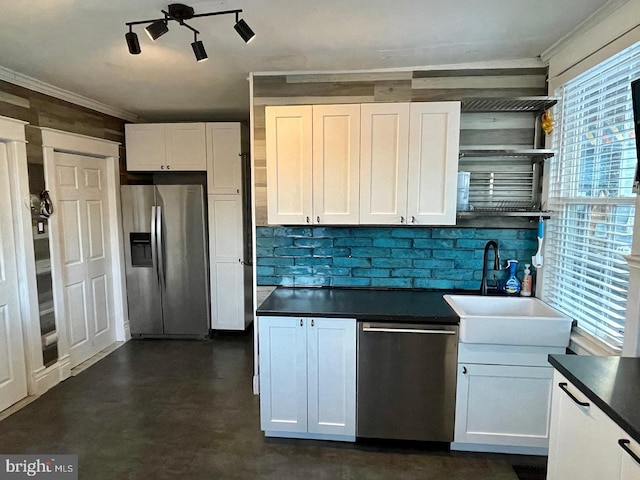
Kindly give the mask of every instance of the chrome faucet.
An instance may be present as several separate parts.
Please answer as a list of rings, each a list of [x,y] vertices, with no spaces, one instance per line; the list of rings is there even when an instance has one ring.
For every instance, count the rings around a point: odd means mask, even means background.
[[[493,270],[498,271],[502,269],[501,264],[498,245],[496,241],[491,240],[486,243],[484,248],[482,270],[482,277],[480,289],[480,295],[487,295],[488,286],[487,273],[488,268],[487,265],[487,254],[492,247],[494,251],[494,263]],[[497,279],[494,274],[495,289],[498,290],[498,283]]]

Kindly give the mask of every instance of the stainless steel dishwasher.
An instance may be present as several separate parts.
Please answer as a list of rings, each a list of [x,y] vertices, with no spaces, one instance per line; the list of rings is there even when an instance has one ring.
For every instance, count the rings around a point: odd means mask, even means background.
[[[357,436],[366,438],[448,442],[453,441],[457,365],[458,325],[435,325],[402,323],[358,322],[357,405]]]

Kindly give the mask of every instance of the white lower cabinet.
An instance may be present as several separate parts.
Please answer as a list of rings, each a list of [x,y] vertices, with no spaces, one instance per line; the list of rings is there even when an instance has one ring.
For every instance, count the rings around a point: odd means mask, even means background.
[[[547,448],[551,387],[553,368],[546,367],[470,364],[460,363],[458,371],[455,436],[455,441],[463,443]]]
[[[453,450],[542,455],[546,455],[548,450],[553,369],[547,362],[548,353],[564,353],[564,348],[554,347],[475,344],[459,342],[456,405]]]
[[[640,457],[640,446],[635,442],[599,408],[558,372],[554,373],[554,381],[547,480],[636,480],[640,478],[640,463],[636,457]]]
[[[355,441],[356,393],[356,321],[351,319],[282,317],[259,317],[260,406],[261,428],[267,436]]]

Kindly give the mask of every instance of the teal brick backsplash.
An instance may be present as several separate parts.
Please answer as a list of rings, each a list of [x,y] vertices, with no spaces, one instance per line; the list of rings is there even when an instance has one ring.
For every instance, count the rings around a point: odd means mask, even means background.
[[[537,245],[535,229],[511,229],[392,227],[256,227],[257,283],[262,286],[320,286],[454,289],[472,290],[480,287],[483,248],[488,240],[498,240],[502,260],[519,259],[519,277],[521,278],[525,263],[529,263]]]

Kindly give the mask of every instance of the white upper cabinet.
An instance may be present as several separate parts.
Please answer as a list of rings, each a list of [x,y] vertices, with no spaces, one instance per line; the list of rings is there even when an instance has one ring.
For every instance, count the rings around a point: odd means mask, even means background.
[[[407,215],[407,193],[409,122],[410,103],[381,104],[361,104],[361,133],[360,224],[405,224]]]
[[[268,220],[269,224],[304,224],[311,223],[313,205],[312,200],[312,157],[313,153],[312,142],[312,106],[284,106],[282,107],[267,107],[265,112],[267,172]]]
[[[127,170],[132,171],[205,171],[207,167],[206,154],[205,123],[184,123],[162,124],[125,124],[127,159]]]
[[[222,122],[218,123],[206,123],[206,132],[207,172],[207,185],[209,194],[241,194],[242,188],[241,125],[236,122]]]
[[[359,186],[360,176],[359,172],[360,150],[360,105],[320,105],[313,108],[313,223],[332,224],[357,224],[359,220]]]
[[[460,102],[434,102],[430,103],[380,103],[356,105],[279,106],[266,108],[266,125],[268,220],[270,224],[330,224],[455,225],[460,108]]]
[[[431,103],[411,103],[410,120],[407,217],[410,224],[456,225],[456,215],[457,177],[459,152],[460,108],[460,102],[435,102]]]

